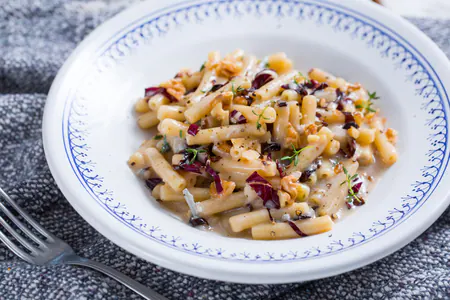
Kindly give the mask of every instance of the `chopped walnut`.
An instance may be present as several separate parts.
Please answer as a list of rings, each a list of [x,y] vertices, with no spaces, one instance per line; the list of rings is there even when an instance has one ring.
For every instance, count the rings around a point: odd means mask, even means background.
[[[343,165],[340,163],[339,163],[335,165],[334,168],[334,173],[337,174],[341,173],[343,170]]]
[[[290,122],[288,125],[285,144],[286,145],[290,148],[292,144],[293,145],[296,147],[298,147],[299,137],[298,133],[293,126],[292,126]]]
[[[348,90],[346,91],[351,92],[356,91],[362,88],[362,85],[359,83],[355,83],[353,84],[349,84],[348,86]]]
[[[241,58],[237,58],[233,56],[229,55],[219,62],[216,68],[216,71],[219,76],[222,76],[228,78],[239,75],[242,72],[243,68],[243,62]]]
[[[205,67],[206,69],[211,70],[215,69],[218,65],[220,61],[220,53],[217,51],[213,51],[208,54],[208,59],[206,63],[205,62]]]
[[[294,172],[293,174],[286,176],[281,179],[281,186],[285,192],[286,191],[291,197],[291,199],[296,199],[298,194],[297,187],[299,185],[298,181],[301,175],[301,172]]]
[[[317,134],[317,125],[315,124],[311,124],[307,125],[305,129],[305,133],[306,135]]]
[[[186,88],[185,87],[181,81],[177,79],[171,79],[171,80],[164,82],[159,86],[166,88],[168,93],[180,101],[186,92]]]
[[[281,207],[285,207],[288,206],[294,202],[294,199],[287,193],[283,191],[279,190],[278,190],[277,194],[279,198],[280,204]]]
[[[219,198],[226,197],[232,194],[236,186],[235,182],[231,181],[228,181],[221,179],[221,181],[223,188],[223,192],[220,194],[217,193],[216,187],[215,183],[211,183],[210,188],[210,194],[212,198]]]
[[[388,128],[386,131],[386,135],[390,143],[395,144],[397,142],[398,132],[395,130],[391,128]]]
[[[233,99],[233,104],[242,105],[246,105],[247,107],[248,103],[248,100],[243,97],[239,96],[238,96]]]

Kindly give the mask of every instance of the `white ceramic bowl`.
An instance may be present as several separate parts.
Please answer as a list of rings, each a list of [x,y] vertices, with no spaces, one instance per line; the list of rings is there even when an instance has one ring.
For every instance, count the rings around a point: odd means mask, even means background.
[[[173,270],[205,278],[245,283],[280,283],[309,280],[334,275],[366,265],[401,248],[429,227],[449,204],[448,147],[449,117],[450,64],[444,54],[422,33],[406,21],[367,1],[334,1],[322,0],[277,1],[243,0],[212,1],[200,0],[183,2],[154,0],[141,3],[120,14],[97,29],[78,47],[62,68],[54,82],[46,105],[43,130],[46,155],[53,174],[60,188],[77,211],[96,229],[118,245],[142,258]],[[237,47],[261,56],[284,50],[302,71],[317,66],[353,81],[363,82],[369,90],[375,90],[382,98],[377,104],[400,135],[398,146],[400,159],[385,175],[364,206],[335,226],[332,232],[300,239],[269,242],[227,238],[200,231],[176,220],[151,199],[148,191],[127,167],[126,160],[146,136],[137,128],[133,111],[134,100],[143,95],[144,88],[170,78],[182,67],[198,68],[210,50],[232,51]]]

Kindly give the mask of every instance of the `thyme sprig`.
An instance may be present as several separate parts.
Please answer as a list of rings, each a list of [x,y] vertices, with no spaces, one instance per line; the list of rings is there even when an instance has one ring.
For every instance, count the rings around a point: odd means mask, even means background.
[[[363,109],[367,112],[376,112],[376,111],[373,107],[372,109],[373,101],[371,100],[377,100],[381,98],[378,95],[377,97],[377,92],[375,91],[372,93],[368,91],[369,98],[368,101],[363,104],[359,104],[355,107],[359,109]]]
[[[234,97],[236,97],[238,93],[241,93],[246,90],[240,86],[239,86],[235,89],[234,83],[232,83],[232,93]]]
[[[269,106],[268,106],[264,107],[264,108],[260,114],[257,114],[253,109],[252,112],[253,114],[257,116],[258,116],[258,118],[256,124],[257,130],[258,130],[262,127],[261,120],[261,119],[268,120],[271,118],[264,117],[264,114],[266,110]]]
[[[354,200],[358,201],[359,202],[363,202],[356,194],[353,189],[355,179],[358,178],[358,174],[350,175],[348,171],[344,166],[343,169],[344,173],[346,176],[346,180],[341,183],[341,186],[345,184],[347,184],[348,194],[347,198],[347,202],[350,204],[352,204]]]
[[[313,147],[311,146],[307,146],[298,150],[297,150],[293,144],[292,145],[293,151],[294,151],[293,155],[289,156],[285,156],[280,159],[283,160],[288,160],[290,165],[293,161],[294,162],[294,166],[297,166],[299,162],[299,157],[298,157],[300,153],[307,149]]]
[[[186,148],[185,150],[188,154],[189,153],[193,154],[193,156],[191,160],[190,159],[189,164],[193,164],[195,161],[198,155],[198,153],[204,153],[207,151],[203,149]]]

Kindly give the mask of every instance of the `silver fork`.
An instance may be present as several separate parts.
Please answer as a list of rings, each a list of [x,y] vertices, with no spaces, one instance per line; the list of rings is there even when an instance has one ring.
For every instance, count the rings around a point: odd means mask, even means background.
[[[19,243],[28,250],[28,252],[22,249],[12,240],[0,231],[0,240],[12,251],[22,259],[30,263],[40,265],[55,265],[62,264],[83,266],[91,268],[100,272],[114,279],[123,284],[144,298],[152,300],[168,300],[161,295],[119,272],[103,264],[84,258],[78,256],[69,245],[49,232],[41,226],[21,208],[0,188],[0,198],[4,198],[29,224],[42,235],[46,239],[42,239],[32,232],[0,201],[0,209],[23,233],[29,240],[19,233],[13,228],[0,216],[0,223],[15,239]],[[31,244],[30,240],[31,240],[39,246]]]

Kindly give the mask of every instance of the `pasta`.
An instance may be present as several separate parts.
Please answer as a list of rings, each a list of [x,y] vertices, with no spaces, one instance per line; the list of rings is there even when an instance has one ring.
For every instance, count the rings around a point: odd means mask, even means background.
[[[233,237],[250,237],[257,240],[274,240],[298,238],[330,231],[334,223],[368,201],[368,196],[382,170],[394,164],[399,159],[395,145],[398,138],[397,131],[387,126],[386,121],[372,105],[379,99],[375,92],[371,93],[358,83],[354,84],[317,68],[311,69],[307,74],[294,70],[292,61],[283,53],[277,53],[260,60],[239,49],[223,57],[216,51],[211,52],[199,71],[183,69],[172,79],[145,90],[145,95],[135,103],[138,126],[145,130],[156,128],[157,134],[145,141],[128,160],[129,166],[146,184],[160,204],[194,227],[200,226]]]

